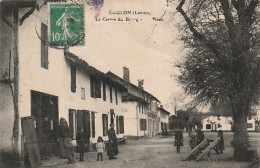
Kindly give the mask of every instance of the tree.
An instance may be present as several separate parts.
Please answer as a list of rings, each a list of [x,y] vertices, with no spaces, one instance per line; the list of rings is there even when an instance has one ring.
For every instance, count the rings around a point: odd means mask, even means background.
[[[174,92],[170,95],[169,102],[168,101],[167,105],[170,109],[171,107],[174,112],[176,115],[177,110],[181,110],[179,109],[185,98],[184,94],[179,93],[175,92]]]
[[[259,11],[257,8],[260,0],[179,0],[177,6],[176,10],[184,20],[180,22],[179,27],[182,34],[182,39],[186,47],[191,49],[183,61],[177,64],[180,73],[178,81],[182,84],[186,93],[194,96],[196,101],[203,104],[217,104],[221,102],[229,101],[231,105],[231,109],[234,122],[234,154],[233,156],[235,160],[245,160],[248,146],[247,135],[247,117],[250,112],[251,106],[258,103],[260,78],[259,38]]]

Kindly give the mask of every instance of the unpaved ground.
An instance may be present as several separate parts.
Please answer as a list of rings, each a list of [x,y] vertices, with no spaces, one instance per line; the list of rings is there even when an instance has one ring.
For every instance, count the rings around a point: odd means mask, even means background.
[[[176,149],[173,145],[173,137],[162,137],[160,136],[149,139],[142,139],[138,141],[132,141],[128,140],[127,144],[119,146],[119,155],[117,156],[118,160],[108,160],[108,157],[104,154],[104,162],[96,162],[96,152],[90,152],[85,155],[85,162],[78,162],[79,155],[76,155],[76,163],[71,165],[72,164],[66,164],[66,160],[63,160],[56,158],[51,159],[43,162],[42,167],[69,168],[84,168],[88,167],[95,168],[169,168],[223,168],[244,168],[248,167],[249,163],[241,162],[236,162],[232,161],[233,150],[230,145],[231,140],[233,135],[232,133],[224,133],[225,143],[225,148],[224,154],[216,155],[213,150],[210,158],[204,161],[199,162],[191,161],[182,161],[182,159],[190,150],[188,143],[189,139],[187,134],[184,134],[184,145],[181,149],[181,153],[179,154],[176,153]],[[213,139],[217,137],[217,133],[204,133],[207,138]],[[256,140],[260,141],[260,134],[256,133],[250,133],[250,136],[253,136]],[[258,151],[260,151],[260,147],[258,144]]]

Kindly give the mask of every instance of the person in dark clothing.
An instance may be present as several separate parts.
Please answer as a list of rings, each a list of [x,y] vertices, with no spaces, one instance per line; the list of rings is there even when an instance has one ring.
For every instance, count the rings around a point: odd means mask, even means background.
[[[177,148],[177,153],[180,153],[180,146],[183,146],[183,134],[181,130],[179,129],[175,134],[175,139],[174,146],[178,147]]]
[[[108,154],[110,161],[111,159],[115,159],[117,158],[113,156],[118,154],[118,144],[117,139],[114,128],[114,124],[113,123],[111,124],[110,125],[111,128],[108,131],[108,136],[109,140],[108,143],[107,156]]]
[[[193,150],[197,145],[197,141],[195,135],[193,135],[195,134],[191,135],[191,138],[189,142],[191,150]]]
[[[223,132],[224,131],[220,130],[218,132],[218,137],[220,137],[220,139],[218,145],[218,149],[222,155],[224,149],[225,149],[224,145],[224,141]]]
[[[200,130],[202,129],[198,129],[197,132],[197,145],[199,145],[204,139],[204,135],[203,131]]]
[[[65,158],[69,160],[68,164],[75,163],[74,158],[74,152],[71,138],[69,138],[69,128],[67,122],[64,118],[61,118],[60,121],[60,123],[58,131],[58,137],[59,135],[58,142],[59,142],[60,154],[61,158]]]
[[[85,134],[83,128],[80,128],[80,131],[77,133],[76,138],[76,139],[78,150],[80,154],[80,160],[79,160],[80,162],[85,160],[83,159],[84,157],[85,141]]]

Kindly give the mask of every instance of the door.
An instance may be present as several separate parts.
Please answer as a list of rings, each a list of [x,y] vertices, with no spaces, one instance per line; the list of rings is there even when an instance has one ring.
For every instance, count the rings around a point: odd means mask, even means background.
[[[40,167],[41,161],[40,151],[37,138],[36,133],[34,121],[35,120],[31,117],[24,117],[22,118],[21,119],[22,131],[24,139],[25,147],[26,151],[26,155],[28,155],[31,167],[34,168]]]
[[[87,145],[86,152],[88,151],[90,136],[90,115],[89,111],[85,110],[77,110],[77,132],[79,132],[82,127],[84,132],[85,138],[85,142]]]
[[[58,97],[43,93],[34,91],[31,91],[31,115],[35,118],[36,124],[36,133],[40,148],[42,158],[48,157],[53,154],[57,154],[57,148],[56,141],[57,143],[58,123]]]

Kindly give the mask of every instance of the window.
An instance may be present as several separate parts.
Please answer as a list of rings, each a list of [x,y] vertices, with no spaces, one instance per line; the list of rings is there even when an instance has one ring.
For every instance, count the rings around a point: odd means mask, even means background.
[[[247,128],[253,128],[253,124],[252,123],[248,123],[247,126]]]
[[[140,130],[145,131],[143,130],[147,130],[146,125],[146,119],[140,119]]]
[[[107,135],[108,127],[108,115],[104,114],[102,114],[102,118],[103,128],[103,136],[106,136]]]
[[[90,78],[90,84],[91,82],[90,86],[91,88],[91,97],[96,98],[101,98],[101,81],[93,77]]]
[[[71,91],[75,93],[76,91],[76,66],[72,64],[71,65]]]
[[[48,48],[47,44],[48,38],[48,28],[46,24],[42,23],[41,24],[41,67],[47,69],[48,69]]]
[[[85,88],[81,88],[81,99],[85,100]]]
[[[112,91],[112,86],[110,86],[110,102],[112,103],[113,102]]]
[[[103,85],[103,100],[106,101],[106,86],[104,82]]]
[[[144,107],[143,104],[141,105],[142,109],[142,115],[144,111]]]
[[[124,134],[124,116],[119,116],[119,119],[120,131],[121,134]]]
[[[141,104],[139,104],[139,113],[141,113]]]
[[[116,116],[116,125],[117,129],[115,130],[117,130],[117,134],[123,134],[124,132],[124,117],[122,116]]]
[[[211,129],[211,124],[206,124],[206,129]]]
[[[91,130],[92,134],[93,139],[95,136],[95,112],[91,112],[91,118],[92,132]]]
[[[77,130],[76,125],[76,110],[72,109],[69,109],[69,131],[71,139],[75,139],[76,137]]]
[[[116,101],[116,105],[118,105],[118,99],[117,94],[117,90],[115,90],[115,95]]]

